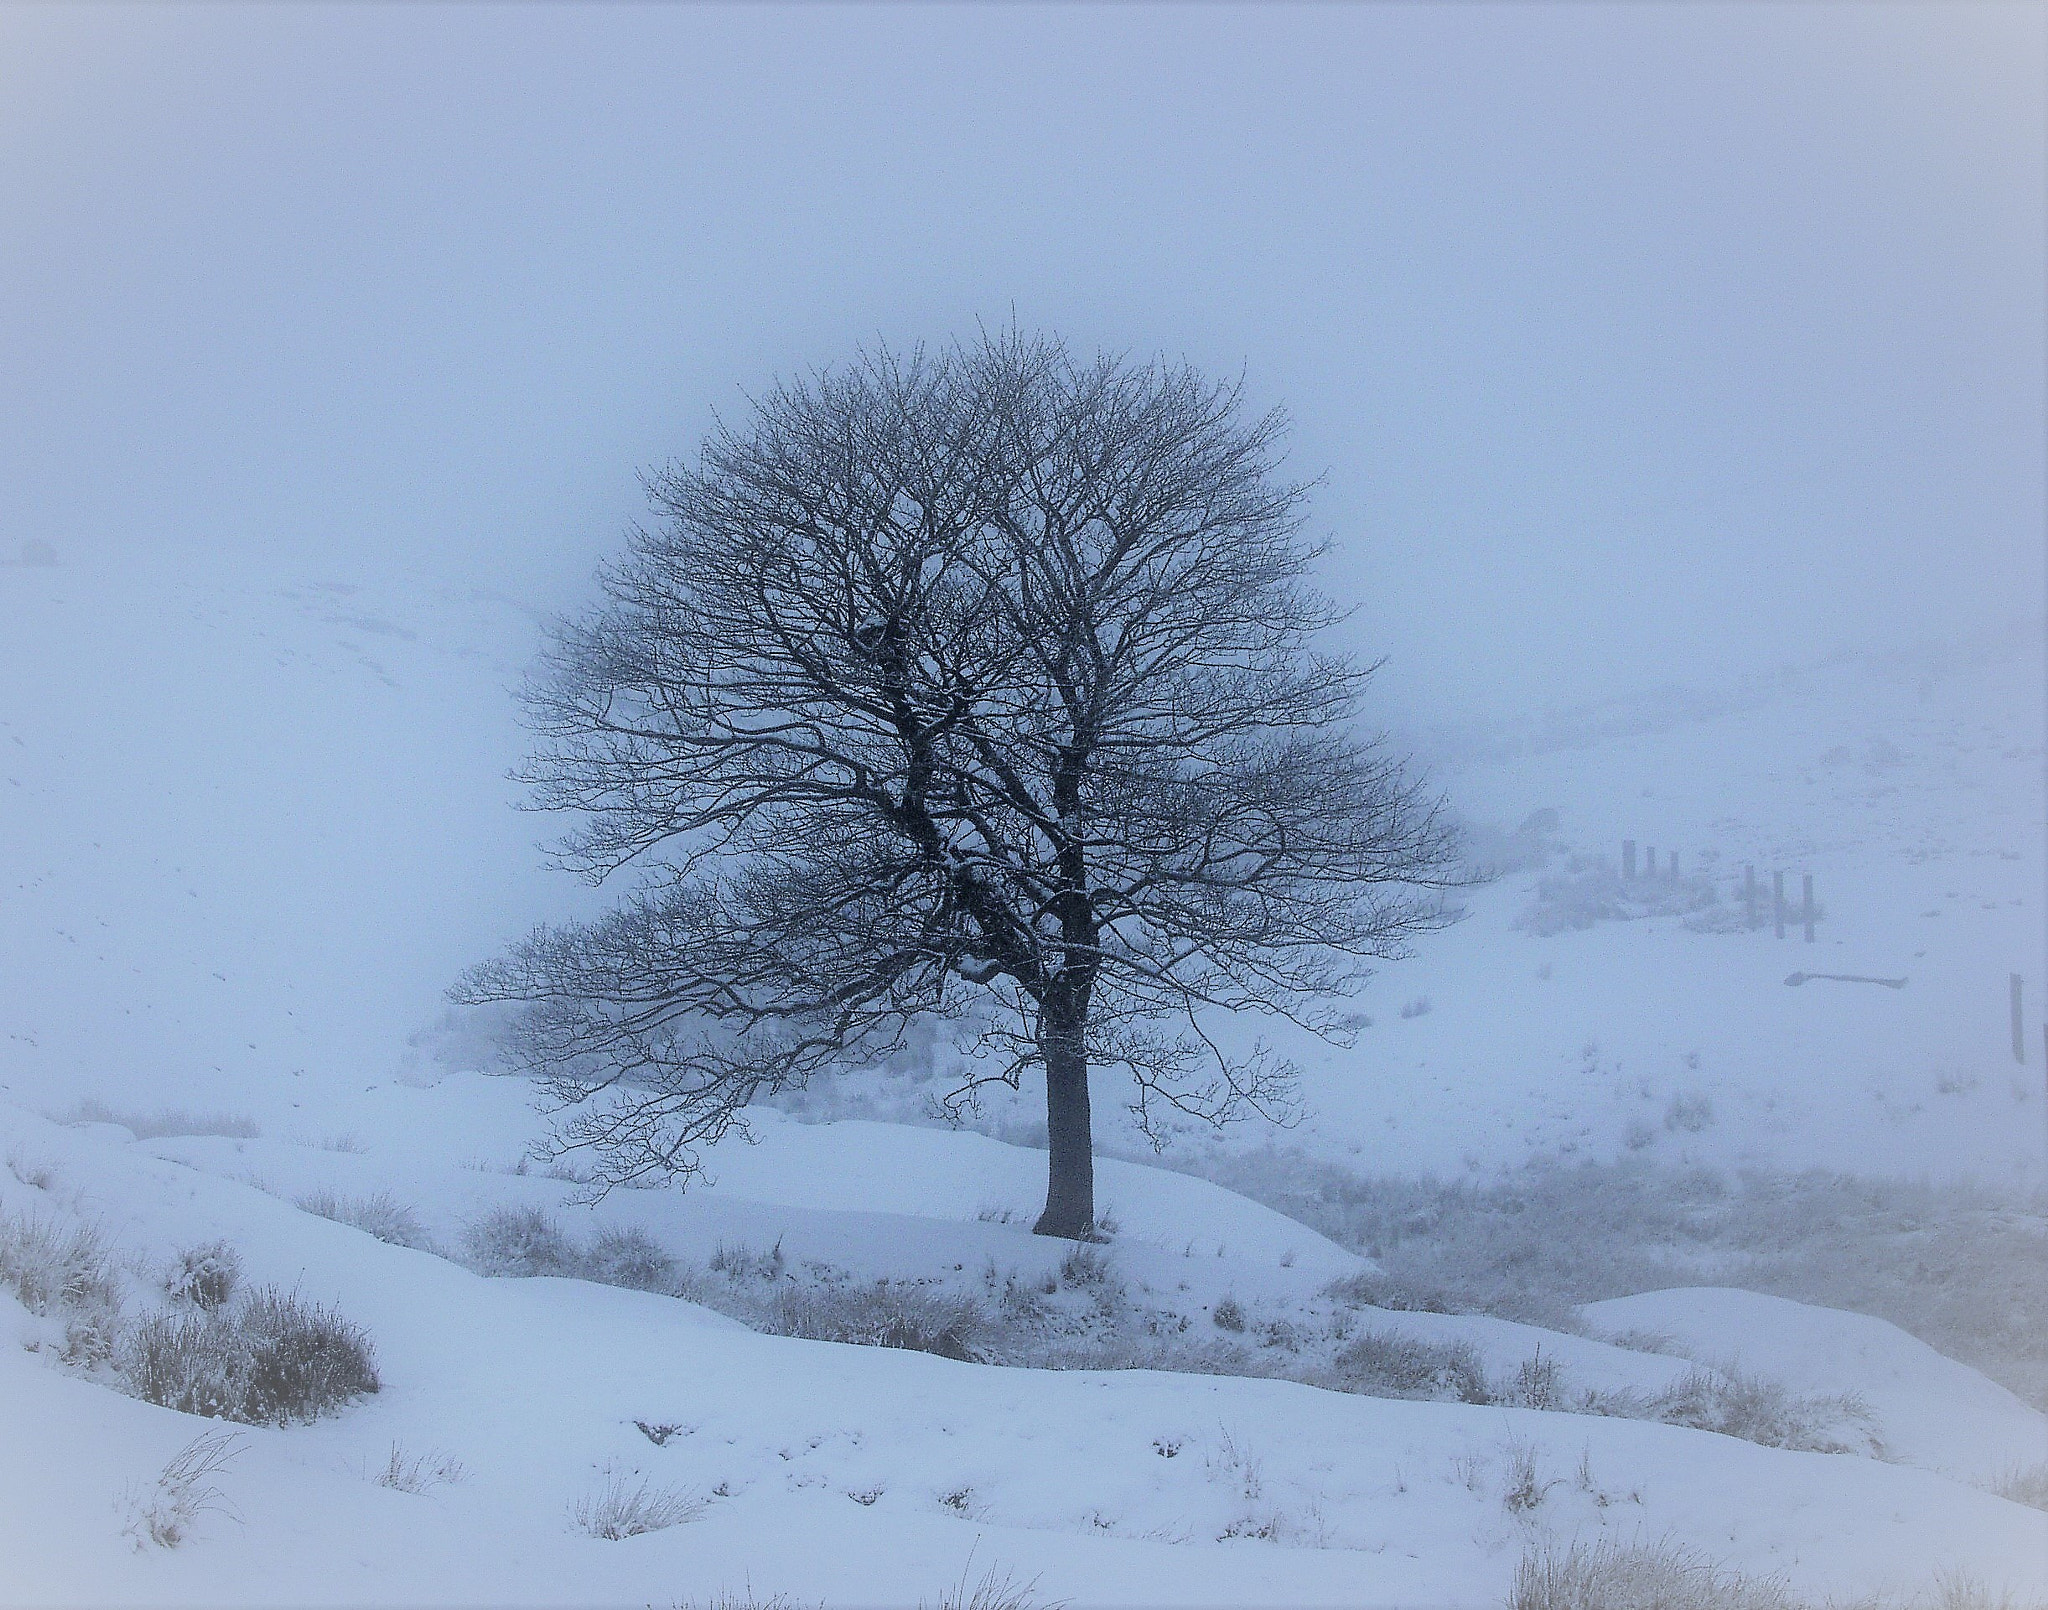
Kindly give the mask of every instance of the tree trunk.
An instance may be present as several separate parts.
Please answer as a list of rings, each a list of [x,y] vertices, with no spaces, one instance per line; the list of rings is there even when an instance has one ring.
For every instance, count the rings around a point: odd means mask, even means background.
[[[1032,1229],[1034,1234],[1091,1241],[1096,1233],[1088,1065],[1082,1026],[1071,1014],[1062,1013],[1045,1027],[1041,1046],[1046,1078],[1049,1149],[1049,1181],[1045,1210]]]

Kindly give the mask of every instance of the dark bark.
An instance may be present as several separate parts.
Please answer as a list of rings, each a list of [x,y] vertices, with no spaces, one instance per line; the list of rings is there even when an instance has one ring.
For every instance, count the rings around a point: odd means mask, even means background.
[[[1054,1012],[1044,1031],[1042,1058],[1046,1077],[1049,1154],[1046,1208],[1033,1227],[1034,1234],[1078,1240],[1094,1239],[1096,1231],[1088,1062],[1083,1025],[1070,1010]]]

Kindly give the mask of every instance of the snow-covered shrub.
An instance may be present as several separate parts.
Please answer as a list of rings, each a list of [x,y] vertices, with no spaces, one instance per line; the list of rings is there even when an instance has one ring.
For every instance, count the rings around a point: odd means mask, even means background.
[[[102,1233],[88,1225],[65,1228],[29,1215],[8,1214],[0,1218],[0,1278],[31,1313],[45,1316],[64,1309],[119,1308],[120,1292],[112,1258]]]
[[[655,1487],[643,1478],[635,1482],[615,1472],[607,1474],[594,1492],[581,1496],[571,1504],[571,1517],[577,1528],[598,1539],[619,1540],[674,1526],[694,1518],[705,1506],[705,1500],[674,1489]]]
[[[123,1338],[115,1362],[136,1396],[175,1410],[250,1424],[280,1424],[309,1420],[337,1411],[356,1397],[380,1390],[372,1349],[364,1331],[327,1309],[265,1286],[224,1307],[190,1312],[162,1312],[142,1317]]]
[[[1436,1343],[1383,1330],[1362,1332],[1337,1353],[1335,1364],[1341,1385],[1348,1391],[1378,1397],[1453,1400],[1482,1405],[1493,1400],[1477,1352],[1467,1343]]]
[[[923,1283],[879,1280],[871,1282],[788,1282],[777,1291],[765,1327],[778,1334],[818,1340],[919,1351],[964,1361],[981,1361],[985,1356],[978,1343],[989,1322],[973,1298],[935,1289]]]
[[[425,1251],[437,1250],[431,1236],[413,1208],[398,1201],[389,1191],[381,1190],[359,1197],[345,1196],[323,1187],[298,1198],[297,1205],[303,1210],[358,1229],[385,1243]]]
[[[1428,1014],[1434,1009],[1431,1000],[1427,995],[1420,995],[1411,999],[1400,1008],[1400,1018],[1411,1020]]]
[[[1797,1395],[1780,1382],[1752,1376],[1736,1369],[1692,1369],[1650,1401],[1650,1416],[1671,1424],[1729,1435],[1770,1447],[1829,1453],[1881,1453],[1882,1439],[1868,1407],[1853,1395]]]
[[[669,1294],[679,1294],[678,1262],[645,1232],[637,1228],[608,1228],[600,1232],[578,1262],[577,1273],[587,1279],[608,1285]]]
[[[260,1127],[244,1115],[195,1113],[179,1109],[161,1109],[151,1113],[116,1110],[93,1098],[83,1099],[59,1121],[69,1124],[112,1123],[128,1129],[138,1139],[203,1136],[253,1140],[261,1135]]]
[[[1575,1542],[1561,1551],[1553,1546],[1530,1550],[1519,1561],[1507,1610],[1796,1610],[1794,1601],[1776,1583],[1752,1580],[1721,1569],[1670,1542],[1625,1543],[1609,1538],[1589,1543]]]
[[[129,1520],[123,1530],[138,1551],[152,1545],[173,1549],[188,1538],[199,1515],[210,1511],[233,1514],[212,1478],[222,1473],[242,1449],[239,1433],[210,1433],[194,1439],[169,1460],[148,1489],[130,1488],[124,1498]]]
[[[551,1217],[537,1207],[516,1208],[508,1207],[493,1210],[469,1225],[464,1232],[464,1245],[472,1265],[485,1275],[513,1277],[574,1274],[580,1258],[565,1233]]]
[[[223,1306],[233,1294],[242,1274],[242,1263],[238,1253],[225,1241],[214,1241],[183,1250],[178,1254],[166,1283],[166,1289],[172,1298],[201,1309],[214,1309]]]
[[[1242,1305],[1231,1295],[1226,1295],[1217,1302],[1212,1311],[1211,1318],[1217,1328],[1239,1334],[1245,1330],[1247,1321]]]

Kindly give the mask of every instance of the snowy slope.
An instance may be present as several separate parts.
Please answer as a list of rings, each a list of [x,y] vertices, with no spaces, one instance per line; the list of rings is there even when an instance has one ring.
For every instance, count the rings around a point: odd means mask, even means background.
[[[506,691],[535,641],[535,611],[489,592],[400,576],[251,574],[192,557],[103,567],[0,566],[0,1208],[107,1227],[144,1305],[177,1249],[225,1237],[261,1279],[337,1304],[375,1337],[387,1388],[333,1421],[245,1433],[223,1488],[241,1518],[206,1517],[191,1545],[136,1554],[122,1539],[122,1495],[207,1426],[136,1401],[24,1348],[0,1347],[0,1549],[7,1597],[33,1602],[662,1602],[748,1586],[844,1603],[915,1602],[995,1560],[1078,1602],[1496,1604],[1524,1547],[1576,1535],[1671,1537],[1812,1592],[1908,1591],[1946,1563],[2031,1594],[2048,1593],[2048,1517],[1972,1486],[2039,1457],[2040,1419],[1979,1376],[1873,1321],[1718,1291],[1649,1294],[1588,1312],[1598,1332],[1660,1331],[1699,1359],[1737,1359],[1803,1392],[1861,1392],[1880,1418],[1893,1461],[1784,1451],[1639,1419],[1363,1397],[1275,1379],[1012,1369],[756,1334],[694,1303],[563,1279],[496,1280],[299,1210],[307,1192],[392,1193],[449,1249],[492,1207],[538,1206],[579,1229],[634,1226],[689,1260],[736,1245],[893,1280],[1046,1273],[1065,1250],[1029,1236],[1043,1153],[915,1121],[933,1070],[900,1067],[820,1093],[815,1124],[768,1111],[691,1192],[622,1192],[580,1208],[573,1183],[514,1169],[537,1124],[516,1084],[478,1076],[489,1041],[441,1004],[446,981],[534,920],[587,909],[595,896],[541,867],[506,773],[523,745]],[[1354,1051],[1302,1046],[1307,1119],[1289,1140],[1375,1170],[1461,1172],[1548,1151],[2041,1180],[2045,1115],[2038,1048],[2014,1065],[2003,1019],[2009,971],[2041,1002],[2039,686],[2024,642],[1947,663],[1847,661],[1703,706],[1437,742],[1438,778],[1468,816],[1508,825],[1550,806],[1570,847],[1608,855],[1622,836],[1816,876],[1826,913],[1815,945],[1647,919],[1540,937],[1515,924],[1535,896],[1534,870],[1474,893],[1471,918],[1380,975],[1361,1004],[1375,1019]],[[1224,1300],[1293,1313],[1361,1261],[1296,1223],[1190,1177],[1107,1158],[1100,1177],[1121,1278],[1200,1327]],[[1389,1334],[1471,1345],[1496,1375],[1543,1351],[1580,1387],[1654,1394],[1690,1368],[1684,1359],[1472,1316],[1383,1314]],[[675,1486],[706,1502],[690,1525],[613,1544],[574,1531],[567,1510],[611,1469]],[[373,1484],[393,1444],[459,1459],[467,1478],[418,1496]],[[1909,977],[1907,988],[1782,981],[1793,969]],[[1029,1090],[987,1120],[1013,1139],[1033,1123]],[[47,1331],[0,1295],[0,1338]],[[1507,1503],[1517,1461],[1534,1460],[1536,1503]],[[137,1125],[58,1123],[88,1101]],[[657,1447],[633,1421],[691,1427]]]
[[[243,1251],[251,1275],[333,1303],[375,1336],[385,1390],[339,1418],[287,1430],[250,1430],[220,1488],[241,1517],[209,1516],[185,1548],[136,1552],[122,1544],[122,1496],[203,1424],[116,1395],[16,1348],[0,1356],[0,1409],[11,1434],[0,1526],[12,1593],[30,1602],[618,1602],[739,1587],[826,1595],[837,1602],[914,1602],[959,1573],[971,1551],[1040,1578],[1043,1591],[1089,1603],[1268,1602],[1451,1606],[1496,1603],[1522,1547],[1547,1536],[1669,1534],[1816,1592],[1907,1587],[1946,1561],[2033,1593],[2048,1589],[2048,1517],[1928,1471],[1847,1456],[1792,1453],[1638,1420],[1365,1398],[1282,1382],[1158,1374],[994,1369],[916,1354],[758,1336],[682,1301],[559,1279],[491,1279],[296,1210],[264,1190],[157,1157],[110,1127],[63,1130],[14,1111],[8,1143],[46,1178],[41,1212],[91,1212],[144,1271],[179,1245],[223,1235]],[[575,1535],[569,1508],[610,1473],[657,1481],[704,1502],[691,1523],[612,1545]],[[389,1492],[369,1480],[394,1444],[459,1460],[462,1478],[423,1496]],[[1520,1512],[1509,1501],[1518,1457],[1532,1460],[1539,1498]],[[658,1447],[635,1422],[674,1428]]]

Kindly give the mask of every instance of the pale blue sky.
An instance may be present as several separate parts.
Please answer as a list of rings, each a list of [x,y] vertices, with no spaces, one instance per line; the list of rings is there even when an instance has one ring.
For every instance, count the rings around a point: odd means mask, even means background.
[[[714,405],[868,338],[939,337],[1010,317],[1094,344],[1189,357],[1293,412],[1299,466],[1328,473],[1316,514],[1340,545],[1332,586],[1365,602],[1357,639],[1391,656],[1387,692],[1419,714],[1514,710],[1666,680],[1701,682],[1850,642],[1955,634],[2042,608],[2044,14],[2037,6],[1545,5],[1490,6],[717,8],[0,6],[0,550],[34,538],[69,553],[176,541],[300,554],[309,573],[401,562],[564,601],[637,506],[636,469],[694,446]]]

